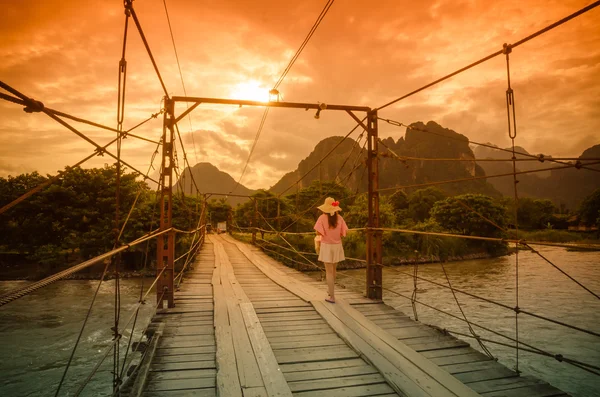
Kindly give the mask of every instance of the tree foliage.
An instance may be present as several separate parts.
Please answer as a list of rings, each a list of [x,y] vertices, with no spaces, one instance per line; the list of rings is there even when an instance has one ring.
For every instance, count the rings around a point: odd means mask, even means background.
[[[444,229],[454,231],[464,235],[497,237],[501,235],[502,231],[491,223],[491,221],[501,228],[505,228],[507,216],[506,212],[506,208],[494,202],[492,198],[479,194],[467,194],[459,196],[451,197],[435,203],[431,212],[432,218],[441,225]]]
[[[0,244],[4,249],[28,254],[31,259],[39,263],[63,263],[67,254],[75,255],[78,259],[86,259],[110,250],[114,245],[116,234],[131,211],[120,241],[125,242],[131,241],[159,227],[159,210],[155,193],[150,191],[145,182],[137,180],[137,174],[124,171],[120,178],[120,221],[118,230],[115,226],[116,196],[116,168],[112,165],[101,168],[84,169],[77,167],[70,169],[51,185],[12,208],[0,216]],[[47,179],[36,173],[0,179],[0,205],[6,204]],[[196,227],[197,217],[195,213],[198,199],[173,195],[173,225],[180,229],[188,230]],[[142,246],[132,247],[132,251],[146,249]],[[180,244],[179,251],[186,248]]]
[[[415,191],[408,198],[408,214],[415,222],[422,222],[426,220],[430,217],[430,212],[435,203],[447,197],[447,194],[441,190],[434,187],[428,187],[428,188]]]
[[[578,210],[578,214],[580,218],[583,223],[589,226],[595,225],[600,227],[600,188],[598,188],[583,200]]]

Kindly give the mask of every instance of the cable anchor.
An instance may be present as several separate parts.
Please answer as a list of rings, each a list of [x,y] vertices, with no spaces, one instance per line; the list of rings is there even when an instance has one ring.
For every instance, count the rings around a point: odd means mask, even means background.
[[[29,98],[28,99],[24,101],[26,106],[23,110],[27,113],[33,113],[42,112],[44,109],[44,105],[41,101],[37,101],[33,99]]]

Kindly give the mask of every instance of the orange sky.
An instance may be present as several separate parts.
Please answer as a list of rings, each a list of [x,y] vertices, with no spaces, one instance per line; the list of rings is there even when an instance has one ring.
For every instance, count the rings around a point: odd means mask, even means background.
[[[592,2],[587,0],[428,1],[383,0],[377,1],[337,0],[280,88],[286,101],[378,106],[501,48],[504,42],[514,42]],[[1,0],[0,80],[50,107],[111,126],[116,127],[117,68],[121,52],[124,18],[122,1]],[[167,0],[187,92],[190,96],[233,97],[271,88],[306,35],[326,1],[236,0],[211,1]],[[515,142],[531,152],[573,157],[600,141],[600,9],[596,9],[520,47],[511,54],[511,76],[517,104],[518,137]],[[455,78],[379,112],[380,116],[408,123],[433,120],[474,140],[508,146],[505,100],[506,76],[504,57],[498,57]],[[0,177],[36,170],[50,174],[80,160],[92,151],[92,146],[42,114],[25,114],[20,106],[0,100]],[[318,141],[330,135],[345,135],[355,124],[345,113],[324,112],[318,121],[312,112],[272,108],[243,183],[251,188],[269,187],[307,155]],[[187,120],[180,123],[190,162],[208,161],[237,178],[245,161],[264,110],[203,105]],[[160,109],[162,91],[136,30],[131,23],[127,51],[128,71],[125,128],[134,125]],[[162,0],[137,0],[133,3],[168,89],[171,95],[183,95]],[[154,145],[129,138],[123,144],[123,158],[143,171],[147,170]],[[111,132],[74,124],[101,145],[114,138]],[[138,134],[157,140],[163,127],[159,119],[138,130]],[[401,137],[404,130],[381,123],[380,136]],[[107,156],[89,161],[88,165],[101,165],[111,161]]]

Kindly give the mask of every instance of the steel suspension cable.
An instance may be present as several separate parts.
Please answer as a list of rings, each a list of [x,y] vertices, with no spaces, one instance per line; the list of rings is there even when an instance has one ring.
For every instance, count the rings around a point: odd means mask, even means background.
[[[151,50],[140,23],[132,3],[133,0],[124,0],[124,4],[125,8],[129,11],[139,33],[147,52],[155,71],[157,76],[159,80],[164,93],[167,98],[171,98],[170,97],[167,90],[159,70]]]
[[[442,269],[455,301],[464,319],[468,326],[469,331],[471,334],[477,341],[480,347],[489,358],[494,359],[494,357],[492,354],[472,328],[471,324],[468,319],[453,289],[448,275],[443,262],[440,262]]]
[[[274,86],[273,89],[277,90],[300,55],[310,40],[324,18],[333,4],[335,0],[328,0],[323,9],[314,23],[306,37],[301,45],[292,58]]]
[[[178,68],[179,73],[184,95],[187,96],[187,92],[185,86],[182,72],[175,42],[172,28],[168,11],[166,0],[163,0],[164,7],[169,29],[172,43]],[[190,130],[196,163],[198,163],[198,159],[197,154],[193,130],[191,118],[191,114],[189,112],[187,116],[189,122]],[[185,102],[186,106],[186,109],[189,109],[189,106],[187,102]],[[191,173],[191,167],[190,169],[190,175]]]

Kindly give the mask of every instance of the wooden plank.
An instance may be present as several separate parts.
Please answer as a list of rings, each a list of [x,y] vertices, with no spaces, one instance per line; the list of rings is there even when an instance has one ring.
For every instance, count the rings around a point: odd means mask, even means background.
[[[348,359],[340,359],[328,361],[316,361],[297,363],[281,364],[280,367],[286,377],[296,372],[321,372],[328,370],[341,368],[350,369],[353,367],[359,367],[365,365],[365,361],[359,358],[352,358]]]
[[[509,378],[505,378],[473,382],[469,384],[472,389],[480,393],[483,393],[495,391],[509,390],[515,388],[519,388],[533,385],[544,384],[546,383],[537,379],[529,377],[513,377]]]
[[[181,362],[200,361],[210,361],[215,362],[215,353],[206,353],[204,354],[189,354],[185,355],[163,356],[155,356],[153,362],[162,364],[163,363]]]
[[[466,384],[479,381],[512,377],[516,377],[519,375],[517,373],[503,366],[500,366],[495,368],[489,369],[485,369],[476,371],[460,373],[453,375],[462,382]]]
[[[286,396],[291,397],[292,393],[280,369],[274,354],[268,341],[263,331],[258,318],[251,303],[242,303],[240,306],[249,337],[259,366],[265,388],[268,396]]]
[[[419,385],[426,385],[428,393],[435,396],[450,395],[461,396],[477,396],[478,394],[458,381],[442,369],[413,350],[409,347],[378,327],[363,316],[360,312],[342,301],[338,304],[325,306],[322,302],[318,303],[331,312],[347,326],[352,326],[352,331],[357,332],[367,341],[376,348],[379,354],[383,355],[398,368],[402,368],[403,373],[407,375]],[[408,389],[400,389],[404,393],[412,395],[412,391]],[[379,366],[380,372],[385,373]]]
[[[264,386],[260,375],[260,371],[250,341],[238,302],[232,299],[233,291],[224,285],[227,298],[227,303],[230,322],[234,349],[237,365],[238,374],[240,381],[241,388],[252,387],[259,387]]]
[[[166,371],[194,370],[203,369],[208,369],[215,368],[215,363],[212,361],[189,361],[187,362],[158,363],[152,363],[149,370],[155,372]]]
[[[210,369],[178,371],[151,372],[149,374],[149,381],[154,380],[168,380],[177,379],[200,378],[216,378],[217,371],[214,367]]]
[[[358,354],[353,350],[345,346],[338,346],[334,347],[327,347],[309,348],[291,349],[273,350],[279,364],[290,363],[299,363],[315,361],[331,360],[335,360],[358,357]]]
[[[358,375],[379,374],[378,370],[367,364],[358,366],[329,369],[324,369],[308,371],[304,371],[285,373],[285,377],[288,382],[303,381],[332,378],[336,378],[348,376]]]
[[[154,357],[155,352],[163,330],[164,326],[161,324],[156,331],[153,336],[149,346],[148,347],[149,350],[140,364],[140,367],[134,382],[131,390],[129,394],[130,397],[139,397],[142,393],[145,388],[148,381],[148,374],[151,368],[152,361]]]
[[[211,377],[212,378],[192,378],[180,379],[158,380],[148,382],[148,389],[154,391],[184,390],[195,389],[210,388],[214,389],[215,385],[215,379]]]
[[[384,354],[381,347],[376,348],[372,346],[378,342],[371,336],[367,334],[350,322],[354,326],[350,327],[345,323],[321,301],[313,301],[313,305],[318,312],[323,316],[338,335],[357,351],[364,356],[384,375],[387,382],[396,392],[406,394],[412,397],[428,396],[448,396],[447,390],[440,385],[429,382],[428,378],[421,375],[410,373],[405,373],[404,367],[407,366],[392,363]],[[403,358],[399,357],[394,361],[399,361]],[[335,307],[339,307],[336,303]],[[403,366],[403,370],[399,369]]]
[[[448,365],[466,363],[476,362],[483,361],[487,361],[491,359],[487,356],[477,351],[473,351],[466,354],[462,354],[450,356],[446,356],[435,358],[431,358],[430,360],[445,369],[444,366]]]
[[[246,397],[265,397],[267,396],[267,392],[265,388],[266,387],[255,387],[251,388],[245,388],[243,391],[243,396]]]
[[[216,390],[213,388],[205,388],[207,389],[184,390],[167,391],[149,392],[144,392],[142,396],[145,397],[216,397]]]
[[[452,374],[456,374],[460,373],[477,371],[483,369],[506,368],[501,364],[493,360],[489,359],[485,361],[470,362],[464,363],[460,363],[448,365],[443,366],[443,369]]]
[[[427,358],[445,357],[463,354],[472,353],[474,350],[470,347],[455,347],[453,348],[449,348],[440,350],[426,351],[419,354]]]
[[[546,384],[542,384],[538,385],[532,385],[508,390],[496,391],[482,394],[487,397],[544,397],[567,396],[565,393],[554,387],[550,385]]]
[[[295,341],[289,342],[271,342],[272,348],[278,350],[294,349],[316,347],[340,346],[344,346],[347,344],[341,339],[336,337],[335,339],[327,340],[320,338],[312,338],[308,340]]]
[[[328,325],[324,325],[324,326],[307,329],[297,330],[283,330],[281,331],[274,328],[271,329],[273,330],[265,331],[266,334],[269,339],[274,338],[290,336],[311,335],[315,337],[318,335],[325,335],[333,333],[331,329]]]
[[[379,372],[375,374],[361,375],[355,375],[332,378],[324,379],[317,379],[305,381],[300,381],[290,382],[290,388],[295,393],[305,391],[330,389],[366,385],[386,383],[384,379]]]
[[[295,397],[358,397],[369,396],[392,395],[397,395],[389,385],[384,383],[380,384],[361,386],[332,389],[313,391],[299,392],[294,394]]]
[[[220,262],[217,256],[215,258],[215,270],[212,277],[215,305],[214,320],[215,332],[215,336],[217,348],[216,354],[217,374],[217,381],[216,386],[219,396],[223,396],[242,397],[241,388],[238,375],[236,358],[231,329],[229,322],[228,309],[225,294],[223,287],[220,283]]]
[[[274,330],[277,331],[291,331],[296,330],[317,329],[321,328],[325,326],[330,328],[325,320],[322,319],[318,320],[307,320],[299,322],[287,322],[283,324],[278,323],[274,322],[270,323],[261,323],[264,330],[267,332]]]
[[[182,348],[157,348],[156,352],[156,356],[165,356],[180,355],[189,354],[189,355],[215,352],[216,350],[214,344],[209,346],[188,347]]]
[[[194,340],[180,340],[184,337],[178,337],[176,338],[164,338],[165,340],[160,339],[159,344],[159,348],[188,348],[195,347],[210,346],[214,345],[214,342],[210,340],[204,340],[199,338]]]
[[[300,335],[284,336],[273,336],[269,333],[269,340],[271,344],[276,343],[282,343],[282,344],[298,342],[313,342],[316,340],[322,340],[334,344],[338,344],[338,342],[344,342],[329,328],[329,332],[317,338],[315,338],[313,334]]]

